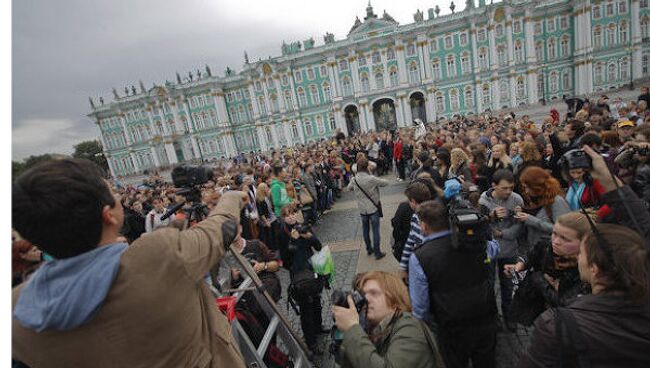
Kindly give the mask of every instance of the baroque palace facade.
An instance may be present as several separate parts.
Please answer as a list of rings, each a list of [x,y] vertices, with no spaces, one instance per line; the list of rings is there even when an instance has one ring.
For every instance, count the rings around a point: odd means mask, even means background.
[[[128,175],[189,161],[196,162],[234,156],[240,152],[258,151],[312,141],[331,136],[337,127],[345,133],[394,128],[408,125],[415,119],[430,121],[455,114],[498,109],[615,89],[649,76],[650,42],[650,0],[512,0],[488,5],[482,0],[476,6],[469,0],[464,10],[446,15],[439,16],[440,8],[429,9],[426,16],[418,9],[411,24],[400,25],[388,14],[376,15],[369,2],[364,20],[357,19],[346,38],[338,41],[329,33],[324,36],[324,44],[316,47],[313,39],[282,45],[282,55],[251,63],[246,54],[244,66],[236,72],[228,68],[223,76],[213,76],[209,67],[182,78],[177,72],[175,81],[148,89],[140,82],[140,88],[127,88],[121,96],[113,89],[113,101],[105,103],[102,97],[97,104],[91,99],[92,112],[88,115],[99,127],[105,154],[113,176]]]

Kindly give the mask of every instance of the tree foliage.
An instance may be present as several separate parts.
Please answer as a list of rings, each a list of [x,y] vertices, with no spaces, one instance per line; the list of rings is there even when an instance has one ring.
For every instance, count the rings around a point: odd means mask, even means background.
[[[103,150],[102,146],[100,142],[96,140],[91,140],[89,141],[84,141],[79,143],[74,146],[74,153],[71,155],[76,158],[81,158],[88,159],[94,162],[107,172],[109,169],[107,161],[105,157],[102,152]]]

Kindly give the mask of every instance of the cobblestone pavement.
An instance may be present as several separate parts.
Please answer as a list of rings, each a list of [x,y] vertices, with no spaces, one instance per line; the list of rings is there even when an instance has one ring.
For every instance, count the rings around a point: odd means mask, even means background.
[[[332,288],[341,288],[345,290],[349,290],[355,275],[359,272],[370,270],[381,270],[389,272],[397,271],[397,264],[390,252],[390,221],[398,205],[404,198],[402,193],[407,185],[403,182],[396,182],[394,176],[386,176],[387,180],[391,181],[391,186],[381,189],[381,197],[385,216],[381,222],[382,250],[388,253],[384,259],[377,261],[358,250],[364,250],[361,231],[361,226],[353,193],[344,192],[331,211],[327,212],[322,218],[319,224],[314,228],[314,232],[324,244],[329,245],[332,251],[336,270],[336,275]],[[530,330],[520,326],[515,333],[499,332],[497,340],[497,368],[513,367],[529,341]],[[289,273],[283,269],[280,274],[284,290],[282,299],[279,303],[281,309],[288,318],[294,330],[302,336],[299,318],[287,304],[286,297],[286,288],[289,283]],[[325,354],[316,356],[315,366],[325,368],[331,368],[335,367],[334,359],[328,352],[331,341],[329,335],[322,335],[320,345]],[[325,290],[322,295],[323,315],[323,322],[326,327],[330,327],[333,323],[329,298],[330,290]],[[501,300],[497,294],[497,301]]]

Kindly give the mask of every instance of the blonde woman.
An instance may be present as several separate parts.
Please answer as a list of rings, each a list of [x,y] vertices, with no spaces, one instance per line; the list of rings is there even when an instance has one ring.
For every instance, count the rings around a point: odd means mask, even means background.
[[[273,210],[272,203],[270,196],[270,189],[266,183],[262,182],[257,187],[256,199],[259,218],[258,224],[259,228],[259,239],[272,250],[277,250],[276,234],[279,228],[277,218]]]
[[[469,164],[469,157],[463,149],[459,148],[453,148],[450,153],[450,161],[451,165],[449,171],[450,177],[457,177],[461,178],[465,181],[473,181],[471,171]]]
[[[502,169],[506,169],[512,172],[513,170],[513,165],[511,160],[506,151],[506,146],[502,144],[497,144],[492,147],[492,151],[487,165],[489,172],[489,182],[492,183],[492,177],[494,173],[498,170]]]

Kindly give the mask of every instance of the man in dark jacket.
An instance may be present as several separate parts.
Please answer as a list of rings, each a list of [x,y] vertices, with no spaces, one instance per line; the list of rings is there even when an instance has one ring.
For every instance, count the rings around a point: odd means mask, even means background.
[[[607,367],[650,367],[650,335],[647,330],[650,323],[650,285],[647,280],[650,269],[650,247],[647,243],[650,235],[650,215],[642,202],[629,187],[624,186],[618,191],[602,157],[586,146],[585,150],[592,160],[593,165],[592,176],[600,181],[607,191],[602,199],[612,208],[612,214],[620,225],[604,224],[594,225],[594,232],[586,236],[581,245],[578,266],[581,279],[591,284],[593,294],[581,297],[567,308],[549,309],[536,319],[534,332],[531,338],[529,349],[519,362],[518,367],[553,367],[576,366]],[[617,177],[618,185],[623,186]]]
[[[414,316],[429,322],[438,333],[441,351],[447,367],[466,367],[471,358],[473,368],[495,367],[496,329],[496,305],[493,291],[489,288],[488,269],[484,264],[485,250],[453,249],[447,210],[441,200],[422,202],[417,211],[423,236],[423,244],[411,255],[409,263],[409,290]]]

